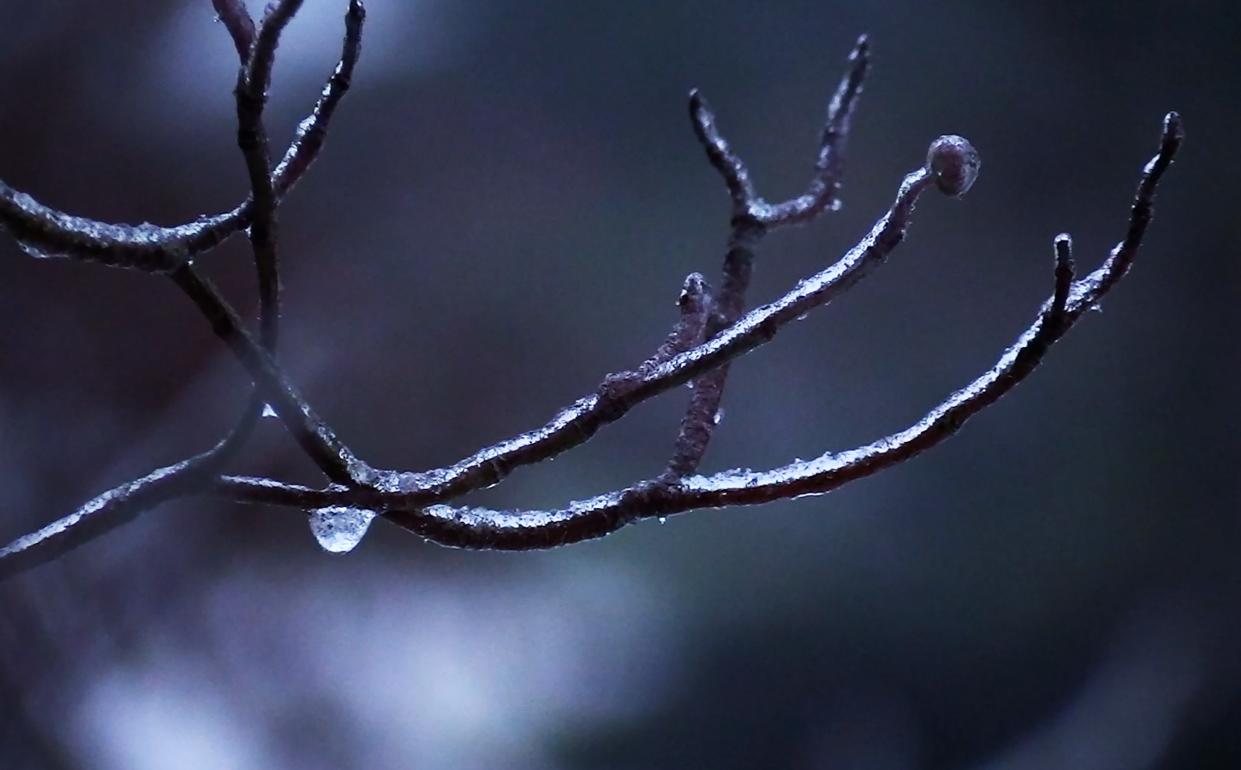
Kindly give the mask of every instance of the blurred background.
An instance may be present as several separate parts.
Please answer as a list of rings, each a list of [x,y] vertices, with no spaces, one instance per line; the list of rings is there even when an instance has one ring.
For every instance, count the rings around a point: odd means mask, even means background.
[[[1123,232],[1134,186],[1169,108],[1183,112],[1188,139],[1162,190],[1140,262],[1125,284],[1061,343],[1034,377],[944,445],[906,465],[825,496],[756,508],[692,513],[548,553],[504,554],[444,550],[379,522],[352,555],[322,553],[299,513],[191,499],[168,505],[0,588],[0,766],[26,768],[988,768],[1225,768],[1241,766],[1241,526],[1237,477],[1241,227],[1231,178],[1241,165],[1241,12],[1234,3],[746,2],[612,3],[371,0],[361,63],[319,163],[281,210],[286,297],[282,358],[315,405],[361,455],[381,467],[432,468],[543,421],[612,371],[642,361],[667,333],[681,279],[692,270],[716,277],[727,229],[727,197],[688,127],[686,91],[700,86],[768,199],[797,195],[808,180],[825,103],[859,32],[872,35],[874,64],[853,128],[841,211],[764,242],[750,300],[762,304],[835,259],[869,229],[937,134],[969,136],[984,157],[982,179],[964,201],[926,196],[907,241],[879,273],[735,365],[706,470],[771,466],[864,442],[901,428],[992,364],[1050,293],[1052,236],[1072,232],[1081,268],[1093,268]],[[233,123],[234,48],[207,1],[0,2],[0,178],[55,207],[99,219],[172,224],[230,208],[246,191]],[[210,445],[231,423],[248,389],[239,369],[171,283],[138,273],[24,256],[6,235],[0,250],[0,541],[35,529],[105,489]],[[648,403],[580,449],[469,500],[505,507],[555,506],[651,476],[664,465],[688,392],[680,388]],[[307,0],[278,55],[268,126],[282,148],[338,57],[345,0]],[[314,470],[270,420],[236,470],[314,483]],[[248,313],[255,305],[246,245],[238,238],[199,262]]]

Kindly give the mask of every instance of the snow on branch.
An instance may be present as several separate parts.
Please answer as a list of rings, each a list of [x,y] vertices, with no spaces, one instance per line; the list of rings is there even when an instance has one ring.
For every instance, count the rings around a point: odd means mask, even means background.
[[[302,4],[300,0],[271,3],[257,26],[240,0],[212,0],[242,62],[236,86],[238,141],[251,184],[247,198],[230,212],[175,227],[102,223],[56,211],[0,182],[0,225],[33,257],[57,256],[164,274],[182,290],[251,377],[255,387],[234,428],[213,448],[101,494],[69,515],[0,549],[0,578],[46,562],[168,500],[202,493],[241,503],[288,507],[307,514],[314,537],[330,552],[350,551],[377,516],[439,544],[473,549],[536,549],[600,537],[634,521],[708,508],[747,505],[822,493],[903,462],[944,440],[1032,373],[1053,345],[1129,271],[1152,215],[1155,190],[1184,139],[1178,114],[1166,115],[1158,151],[1142,172],[1125,235],[1096,270],[1077,279],[1068,235],[1054,239],[1053,289],[1032,323],[983,375],[949,396],[912,426],[859,447],[762,471],[734,470],[701,476],[698,472],[716,425],[729,367],[745,353],[771,341],[782,328],[839,296],[885,261],[905,238],[919,197],[931,187],[953,198],[966,195],[980,171],[979,156],[967,139],[943,135],[931,143],[925,164],[906,174],[889,209],[854,248],[771,303],[745,311],[755,249],[768,232],[838,209],[845,148],[852,118],[869,66],[869,42],[860,37],[829,105],[810,181],[802,194],[774,204],[760,197],[746,164],[719,131],[716,115],[696,89],[688,98],[692,127],[710,162],[723,178],[731,201],[728,242],[719,283],[713,289],[698,272],[686,277],[678,301],[679,316],[664,342],[643,363],[605,376],[597,388],[561,410],[547,424],[485,448],[447,467],[417,471],[374,469],[340,441],[283,371],[277,357],[280,305],[278,213],[281,200],[310,167],[322,147],[332,115],[352,80],[366,14],[360,0],[348,1],[342,55],[311,113],[273,170],[263,113],[280,35]],[[664,471],[647,480],[551,511],[496,510],[454,505],[456,498],[500,482],[516,468],[545,461],[578,446],[646,400],[688,382],[695,386]],[[328,482],[318,489],[267,478],[219,475],[245,442],[266,403]],[[215,287],[195,270],[192,258],[244,230],[252,246],[260,297],[257,338]]]

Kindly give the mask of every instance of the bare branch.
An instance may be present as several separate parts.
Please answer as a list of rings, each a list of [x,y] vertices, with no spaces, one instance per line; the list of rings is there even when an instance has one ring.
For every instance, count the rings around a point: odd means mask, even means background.
[[[1159,181],[1171,164],[1184,139],[1184,133],[1180,115],[1174,111],[1165,115],[1159,151],[1144,168],[1131,209],[1128,227],[1125,238],[1114,247],[1105,263],[1081,281],[1081,290],[1075,293],[1074,303],[1079,309],[1094,306],[1128,271],[1144,236],[1147,227],[1153,216],[1153,202]]]
[[[709,289],[703,276],[699,273],[692,273],[685,278],[677,304],[680,314],[680,318],[664,342],[653,355],[639,366],[637,372],[641,375],[670,360],[674,357],[702,343],[710,307]]]
[[[693,392],[684,415],[666,472],[670,477],[679,477],[694,472],[704,456],[717,422],[728,373],[727,364],[699,376],[692,382]],[[713,297],[713,312],[708,319],[707,336],[712,338],[738,319],[744,311],[745,294],[752,278],[754,255],[752,246],[761,236],[761,230],[734,224],[730,245],[725,257],[719,292]]]
[[[284,29],[301,7],[304,0],[277,0],[268,5],[257,33],[247,66],[246,87],[251,98],[258,100],[265,98],[270,82],[275,53],[281,35]]]
[[[230,34],[238,53],[240,59],[243,64],[248,60],[255,35],[254,23],[243,0],[213,0],[213,6],[219,18]]]
[[[722,175],[732,200],[734,218],[751,217],[751,205],[757,200],[754,186],[743,160],[732,151],[731,147],[718,130],[715,114],[698,89],[691,89],[689,96],[689,107],[691,120],[696,136],[706,152],[710,163]]]
[[[1052,300],[1053,314],[1058,317],[1062,315],[1065,308],[1075,275],[1075,267],[1073,258],[1071,237],[1066,233],[1062,233],[1054,238],[1055,269],[1054,273],[1055,281],[1055,287]]]
[[[272,504],[306,509],[331,505],[359,505],[384,510],[388,520],[442,545],[469,548],[522,550],[549,547],[605,535],[633,521],[697,509],[759,503],[827,492],[911,458],[953,435],[968,419],[1002,397],[1032,372],[1050,349],[1122,275],[1119,261],[1110,257],[1100,269],[1075,282],[1068,237],[1056,238],[1055,289],[1034,322],[986,373],[952,395],[911,427],[859,448],[761,472],[730,471],[709,476],[693,476],[670,483],[666,478],[646,481],[553,511],[504,511],[433,504],[468,491],[452,487],[444,477],[426,473],[421,480],[442,482],[417,489],[397,491],[314,489],[263,479],[223,477],[212,490],[213,494],[240,502]],[[1160,150],[1143,174],[1126,241],[1140,242],[1150,218],[1150,204],[1160,177],[1171,162],[1181,142],[1180,121],[1168,120]],[[772,305],[752,312],[735,327],[754,329],[780,316],[768,309],[796,307],[796,290]],[[670,360],[653,376],[660,377],[708,354],[704,349],[720,350],[717,340]],[[909,175],[903,188],[930,184],[931,175],[925,170]],[[826,273],[843,269],[839,263]]]
[[[10,232],[27,253],[36,257],[62,257],[155,273],[170,272],[185,261],[210,250],[234,234],[250,226],[254,203],[251,195],[232,210],[178,226],[162,226],[146,223],[135,225],[105,222],[67,214],[45,205],[0,181],[0,227]],[[364,13],[361,2],[353,1],[346,16],[346,33],[341,58],[310,116],[299,125],[298,133],[274,173],[273,186],[279,198],[288,193],[312,165],[322,147],[331,118],[348,85],[360,51],[360,38]]]
[[[230,349],[248,372],[265,399],[270,403],[294,439],[322,471],[334,482],[345,484],[367,483],[371,473],[369,467],[341,442],[309,405],[266,351],[248,333],[234,311],[208,280],[199,275],[187,263],[171,274],[172,279],[195,304],[212,326],[213,330]]]
[[[697,509],[756,503],[824,492],[907,460],[956,432],[966,420],[1000,398],[1033,371],[1053,344],[1111,289],[1128,270],[1150,220],[1155,189],[1183,140],[1178,115],[1168,114],[1158,154],[1143,170],[1126,235],[1100,268],[1076,281],[1069,236],[1055,238],[1054,290],[1033,324],[987,373],[954,394],[909,428],[856,449],[760,472],[734,470],[709,476],[694,475],[710,439],[730,361],[774,338],[781,328],[840,295],[884,260],[906,235],[917,199],[931,185],[956,198],[969,190],[979,170],[978,156],[968,141],[956,136],[939,137],[930,147],[925,165],[906,176],[892,206],[859,244],[828,268],[797,285],[776,301],[745,314],[745,294],[753,268],[753,248],[770,229],[807,220],[835,206],[844,147],[852,114],[868,65],[866,40],[861,37],[829,108],[811,183],[804,194],[774,207],[758,197],[744,164],[718,132],[714,115],[696,91],[689,106],[696,134],[727,184],[734,207],[721,287],[712,295],[700,274],[687,276],[679,303],[680,318],[659,350],[636,368],[607,376],[595,393],[579,399],[544,426],[482,450],[449,467],[415,473],[374,470],[344,446],[293,387],[274,357],[279,309],[276,216],[280,196],[303,174],[322,146],[326,124],[349,83],[358,54],[364,13],[360,2],[350,1],[341,61],[273,176],[262,116],[279,34],[302,2],[285,0],[270,6],[258,31],[247,31],[241,2],[215,1],[238,49],[249,39],[237,88],[238,138],[251,180],[252,196],[231,213],[180,228],[110,225],[61,214],[0,183],[0,223],[35,255],[57,254],[168,273],[247,369],[257,389],[234,432],[211,450],[106,492],[67,517],[0,550],[0,577],[24,570],[175,496],[205,492],[242,502],[294,506],[304,510],[368,508],[437,543],[471,548],[536,549],[601,536],[635,520]],[[545,460],[579,444],[647,399],[691,380],[696,385],[671,462],[661,476],[554,511],[502,511],[448,506],[449,500],[499,481],[518,466]],[[216,475],[251,433],[263,399],[270,401],[296,441],[333,483],[320,489],[257,478]],[[190,256],[248,225],[260,276],[261,340],[256,343],[229,304],[190,263]]]
[[[174,464],[157,469],[138,479],[127,482],[97,496],[70,514],[33,533],[21,537],[0,549],[0,580],[58,558],[77,546],[100,536],[169,500],[200,492],[209,487],[227,463],[233,459],[250,435],[260,412],[251,404],[233,431],[210,450]]]
[[[796,198],[766,207],[761,218],[768,227],[807,222],[826,210],[837,208],[840,202],[838,197],[843,169],[844,154],[854,109],[869,68],[869,41],[863,34],[858,39],[849,57],[849,66],[829,104],[815,167],[815,174],[806,192]]]
[[[603,426],[619,419],[637,404],[699,376],[773,339],[781,328],[839,296],[879,264],[904,239],[917,198],[933,183],[933,177],[925,167],[906,175],[891,209],[878,221],[864,239],[829,268],[799,283],[777,301],[753,310],[717,336],[646,371],[609,374],[597,392],[579,399],[543,426],[484,449],[451,466],[417,473],[377,472],[386,476],[376,491],[358,490],[347,495],[351,504],[401,501],[402,506],[418,506],[442,501],[498,483],[516,467],[543,461],[585,442]],[[280,491],[265,488],[262,495],[279,495]],[[244,496],[245,483],[231,485]]]
[[[283,196],[303,175],[316,158],[325,140],[328,125],[341,99],[350,87],[354,68],[360,54],[362,28],[365,20],[365,8],[360,0],[351,0],[345,19],[345,33],[341,57],[331,76],[325,85],[311,114],[299,124],[294,139],[274,172],[277,195]]]
[[[259,29],[246,64],[241,69],[235,91],[238,126],[238,144],[246,163],[253,203],[249,236],[254,254],[258,277],[260,304],[261,342],[268,353],[275,357],[279,326],[280,298],[279,261],[277,247],[277,199],[271,176],[269,143],[263,118],[275,52],[282,31],[300,7],[302,0],[282,0],[268,9]]]
[[[264,349],[273,356],[278,334],[279,309],[279,283],[275,221],[277,201],[269,168],[267,138],[262,122],[266,85],[279,32],[296,10],[297,3],[285,3],[269,12],[257,43],[253,24],[241,0],[213,0],[214,6],[233,39],[243,63],[237,92],[240,142],[251,182],[252,224],[250,231],[260,289],[260,314]],[[103,493],[68,516],[0,550],[0,577],[57,557],[79,543],[102,534],[166,500],[191,493],[208,484],[245,443],[258,420],[264,402],[255,391],[233,430],[211,450],[152,472],[146,476]],[[230,333],[242,332],[239,322],[217,296],[208,318],[215,316],[214,324]],[[197,277],[186,260],[173,278],[192,295]],[[40,221],[65,217],[29,201],[17,201]],[[353,37],[349,68],[356,59],[360,26],[355,22],[346,37]],[[303,148],[297,141],[288,153],[293,158],[316,153],[319,147]],[[99,227],[85,220],[77,220],[75,228],[89,236]],[[119,236],[122,242],[129,235],[124,229],[106,226],[105,234]],[[334,78],[327,89],[335,92],[327,117],[342,91]],[[209,300],[213,293],[208,284],[203,284],[197,294]],[[313,436],[322,444],[330,444],[330,434]],[[253,72],[256,61],[263,71]],[[314,122],[320,122],[318,105]],[[297,171],[304,172],[308,161]],[[303,422],[312,415],[302,414]]]
[[[248,210],[244,218],[231,213],[175,227],[163,227],[146,223],[136,225],[112,224],[66,214],[41,204],[32,197],[0,182],[0,227],[8,231],[26,253],[37,258],[65,257],[120,267],[127,267],[150,272],[169,272],[194,254],[216,245],[248,221]]]
[[[715,310],[708,322],[707,337],[712,337],[737,320],[745,310],[745,296],[753,274],[754,250],[767,232],[778,227],[809,221],[825,210],[837,208],[844,153],[853,112],[869,67],[869,46],[865,35],[860,36],[849,58],[849,66],[828,106],[813,178],[805,193],[781,204],[769,204],[756,194],[743,161],[734,154],[716,127],[715,116],[694,91],[691,95],[691,112],[697,137],[706,149],[710,161],[724,177],[733,201],[731,229],[718,293],[714,297]],[[664,477],[677,478],[697,471],[720,419],[722,401],[729,370],[726,365],[697,377]]]

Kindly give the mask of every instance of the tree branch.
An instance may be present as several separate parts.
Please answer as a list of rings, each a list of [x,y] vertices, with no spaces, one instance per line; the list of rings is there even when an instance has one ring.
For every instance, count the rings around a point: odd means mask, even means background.
[[[309,118],[305,119],[272,179],[266,133],[262,119],[274,52],[281,31],[298,8],[289,2],[270,10],[262,26],[267,31],[256,39],[254,25],[241,0],[213,0],[213,4],[234,42],[242,65],[236,89],[240,143],[252,191],[245,204],[228,217],[239,228],[252,223],[249,231],[259,284],[262,347],[273,358],[278,337],[280,295],[275,220],[279,197],[306,172],[321,148],[332,113],[346,90],[358,56],[364,11],[358,0],[350,2],[341,59]],[[249,439],[264,406],[261,390],[256,387],[233,430],[212,449],[105,492],[66,517],[0,550],[0,578],[33,567],[133,519],[138,513],[173,498],[196,492],[209,484]],[[41,225],[49,223],[64,225],[59,233],[72,232],[78,241],[123,265],[129,256],[142,265],[166,267],[148,248],[159,243],[161,229],[168,242],[203,237],[209,225],[196,225],[170,237],[167,229],[144,225],[140,240],[126,226],[106,225],[54,212],[0,183],[0,199],[21,210],[3,219],[22,228],[33,222],[34,245],[58,231]],[[292,433],[315,450],[307,452],[321,459],[330,478],[354,482],[363,467],[308,410],[273,362],[267,370],[267,391],[276,386],[297,409],[288,409]],[[225,339],[246,336],[234,312],[189,264],[189,250],[179,245],[174,279],[200,306]],[[33,244],[27,240],[23,247],[31,252]]]
[[[248,60],[251,48],[254,42],[255,34],[254,22],[249,13],[243,0],[212,0],[213,6],[220,20],[228,31],[238,52],[239,58],[243,64]]]
[[[234,234],[249,227],[255,210],[252,195],[229,211],[177,226],[162,226],[146,223],[135,225],[104,222],[61,212],[45,205],[0,181],[0,228],[8,231],[28,255],[41,258],[59,257],[157,273],[167,273],[188,260],[213,249]],[[278,198],[285,196],[307,172],[322,148],[334,110],[347,90],[358,55],[365,12],[361,2],[353,0],[346,15],[346,32],[341,57],[310,116],[299,124],[297,135],[274,172],[273,186]],[[222,21],[228,21],[217,5]]]
[[[754,250],[767,232],[781,226],[806,222],[824,211],[837,207],[844,152],[853,112],[869,67],[869,45],[865,35],[860,36],[849,58],[849,66],[830,102],[811,183],[804,194],[779,204],[771,205],[758,196],[745,164],[718,131],[715,114],[696,89],[690,94],[690,112],[695,134],[706,151],[708,159],[724,179],[732,201],[731,229],[718,293],[713,298],[715,312],[709,317],[706,335],[712,338],[738,319],[745,309],[745,296],[753,274]],[[716,426],[720,421],[720,409],[729,369],[726,365],[700,375],[693,383],[693,391],[663,477],[671,480],[695,472],[704,457]]]
[[[0,549],[0,580],[55,559],[81,544],[94,539],[134,519],[140,514],[172,499],[198,493],[209,487],[227,463],[234,458],[250,434],[258,416],[258,410],[247,409],[246,414],[230,435],[208,451],[173,464],[159,468],[138,479],[124,483],[95,497],[67,516],[57,520],[37,531],[21,537]]]
[[[1070,239],[1064,234],[1055,239],[1054,291],[1035,321],[986,373],[952,395],[912,426],[866,445],[761,472],[734,470],[707,476],[693,476],[670,483],[665,479],[653,479],[551,511],[512,511],[444,506],[436,503],[463,493],[445,485],[405,491],[315,489],[266,479],[226,476],[215,485],[212,494],[239,502],[311,508],[333,505],[371,507],[384,511],[385,518],[434,542],[453,547],[520,550],[544,548],[605,535],[633,521],[705,508],[755,504],[827,492],[914,457],[956,433],[968,419],[995,402],[1031,374],[1050,349],[1070,328],[1122,278],[1134,255],[1126,246],[1139,243],[1151,218],[1154,191],[1184,139],[1177,113],[1168,113],[1158,153],[1143,172],[1130,219],[1128,234],[1102,266],[1084,278],[1075,281]],[[701,359],[716,340],[669,360],[659,371],[665,373]],[[754,328],[759,319],[777,318],[767,308],[786,307],[796,290],[773,304],[750,313],[736,327]],[[903,190],[914,184],[928,185],[931,175],[925,169],[908,176]],[[1126,260],[1116,259],[1117,252],[1129,254]]]
[[[214,332],[232,351],[251,377],[262,395],[272,406],[294,439],[331,481],[343,484],[367,483],[371,473],[369,467],[341,442],[299,393],[283,371],[263,348],[246,330],[234,311],[208,280],[197,273],[188,264],[171,273],[172,280],[191,299],[211,325]]]
[[[756,503],[824,492],[909,459],[955,433],[966,420],[1000,398],[1033,371],[1053,344],[1111,289],[1129,269],[1150,220],[1155,189],[1180,146],[1183,136],[1178,115],[1167,115],[1158,153],[1143,171],[1125,235],[1099,269],[1075,281],[1070,238],[1055,238],[1054,290],[1035,321],[991,369],[908,428],[864,446],[760,472],[734,470],[709,476],[694,475],[709,442],[730,362],[774,338],[781,328],[838,296],[880,264],[905,237],[918,198],[930,185],[955,198],[966,193],[977,176],[980,160],[963,137],[943,136],[930,145],[925,165],[905,176],[892,206],[861,242],[828,268],[797,285],[776,301],[745,313],[745,295],[753,267],[753,247],[772,229],[805,221],[837,205],[844,145],[869,62],[866,39],[860,38],[829,107],[812,180],[804,194],[776,205],[757,196],[745,164],[722,137],[710,108],[697,92],[691,93],[690,116],[709,160],[724,178],[732,203],[731,231],[721,284],[713,295],[700,274],[687,276],[678,305],[681,316],[662,345],[636,368],[607,376],[596,390],[560,412],[544,426],[483,449],[453,465],[421,472],[377,471],[355,456],[314,412],[280,368],[274,356],[278,336],[279,290],[276,213],[281,196],[303,175],[320,150],[328,122],[350,82],[359,50],[364,11],[358,0],[349,2],[341,60],[273,175],[262,116],[279,34],[301,5],[301,0],[283,0],[270,7],[256,31],[240,0],[212,0],[244,61],[237,85],[238,142],[247,163],[252,195],[232,212],[178,228],[114,225],[70,216],[48,208],[0,183],[0,224],[35,256],[58,254],[169,274],[246,368],[260,398],[271,402],[292,436],[333,483],[319,489],[245,476],[217,476],[254,427],[261,400],[253,398],[234,431],[211,450],[107,491],[68,516],[0,550],[0,578],[45,561],[175,496],[207,492],[241,502],[292,506],[308,511],[369,509],[435,542],[459,547],[519,549],[540,548],[604,535],[630,522],[694,509]],[[449,506],[451,500],[501,480],[516,467],[545,460],[580,444],[645,400],[691,380],[696,385],[671,461],[659,477],[554,511],[509,511]],[[194,268],[189,258],[248,226],[260,282],[260,341],[255,341],[226,300]]]

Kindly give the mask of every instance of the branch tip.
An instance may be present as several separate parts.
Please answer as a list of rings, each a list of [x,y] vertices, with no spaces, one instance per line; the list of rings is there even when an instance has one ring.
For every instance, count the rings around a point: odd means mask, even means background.
[[[1184,134],[1181,116],[1178,111],[1170,111],[1164,116],[1163,127],[1163,131],[1166,138],[1179,144],[1184,139]]]
[[[870,50],[870,42],[868,34],[863,33],[858,36],[850,55],[850,61],[854,61],[858,59],[868,59]]]
[[[976,181],[981,163],[974,145],[959,135],[941,136],[930,145],[925,165],[906,176],[892,206],[861,242],[832,266],[807,279],[774,302],[745,313],[745,301],[757,240],[775,226],[807,221],[835,205],[850,119],[869,67],[869,38],[861,34],[849,56],[849,66],[829,103],[813,180],[804,195],[773,206],[757,195],[745,165],[718,131],[715,113],[697,88],[689,91],[689,111],[696,136],[727,185],[733,205],[732,232],[718,293],[696,271],[684,277],[677,303],[680,317],[661,347],[636,369],[607,376],[598,391],[561,410],[547,425],[482,450],[450,467],[417,473],[375,470],[356,457],[313,411],[287,377],[274,356],[278,296],[275,215],[281,197],[315,159],[333,110],[345,90],[358,55],[365,10],[362,0],[349,0],[340,62],[282,162],[272,175],[262,114],[278,37],[304,0],[273,0],[257,28],[241,0],[212,0],[244,61],[238,87],[239,140],[251,175],[252,197],[235,210],[193,229],[157,228],[161,244],[139,263],[138,241],[151,241],[151,232],[66,217],[0,184],[0,224],[29,245],[64,242],[107,263],[167,270],[241,361],[257,386],[237,428],[213,449],[102,494],[62,520],[0,549],[0,578],[50,557],[169,498],[213,489],[240,502],[267,502],[309,510],[354,507],[381,510],[392,521],[443,544],[480,548],[544,548],[606,534],[632,521],[699,508],[749,504],[825,492],[906,460],[940,442],[1030,374],[1051,346],[1126,273],[1150,220],[1156,187],[1185,138],[1179,113],[1165,115],[1158,152],[1143,169],[1125,237],[1101,268],[1076,281],[1071,237],[1065,232],[1054,237],[1054,292],[1035,322],[991,369],[904,430],[864,446],[763,472],[729,471],[708,477],[694,476],[714,429],[729,364],[738,356],[771,340],[781,328],[845,291],[885,259],[904,238],[919,194],[933,184],[952,197],[962,197]],[[583,441],[653,395],[692,380],[696,387],[672,458],[662,476],[552,512],[520,512],[448,507],[441,502],[499,481],[515,467],[547,460]],[[243,443],[268,400],[298,442],[333,483],[317,490],[272,480],[218,476],[224,462]],[[260,271],[260,337],[256,342],[236,313],[189,262],[199,244],[204,249],[248,225]]]
[[[255,34],[255,26],[243,0],[213,0],[212,4],[216,12],[218,20],[223,23],[233,41],[240,60],[244,63],[249,57]]]
[[[743,161],[732,150],[728,143],[719,133],[714,112],[698,88],[693,88],[689,93],[689,111],[696,137],[706,152],[710,163],[724,179],[732,201],[734,219],[752,216],[751,210],[757,199],[748,171]]]
[[[1064,312],[1075,276],[1075,266],[1072,253],[1072,243],[1071,236],[1066,233],[1061,233],[1054,238],[1055,268],[1054,272],[1055,286],[1052,304],[1052,314],[1059,315]]]

